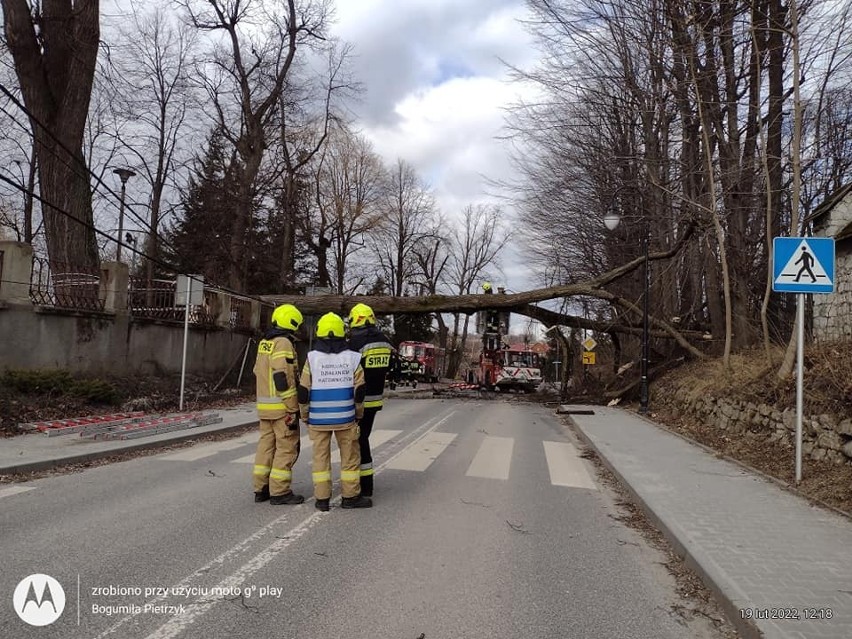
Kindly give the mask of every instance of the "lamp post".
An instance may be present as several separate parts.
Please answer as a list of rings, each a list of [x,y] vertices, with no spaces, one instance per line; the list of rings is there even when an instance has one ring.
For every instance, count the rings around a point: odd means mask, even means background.
[[[121,262],[121,251],[123,239],[123,227],[126,184],[129,178],[136,175],[133,171],[126,168],[118,168],[113,170],[114,174],[118,175],[121,181],[120,207],[118,231],[118,235],[116,259],[117,262]]]
[[[649,349],[649,301],[650,281],[649,258],[649,240],[650,230],[647,220],[643,220],[643,229],[642,246],[644,261],[644,268],[643,277],[644,281],[643,300],[643,323],[640,367],[641,365],[640,400],[640,413],[647,414],[649,402],[648,373]],[[610,210],[604,218],[604,224],[608,230],[613,231],[618,227],[622,216],[614,210]]]
[[[136,263],[136,256],[138,252],[138,238],[131,233],[126,231],[124,239],[126,244],[132,244],[133,248],[133,254],[131,258],[130,270],[132,274],[135,269]]]

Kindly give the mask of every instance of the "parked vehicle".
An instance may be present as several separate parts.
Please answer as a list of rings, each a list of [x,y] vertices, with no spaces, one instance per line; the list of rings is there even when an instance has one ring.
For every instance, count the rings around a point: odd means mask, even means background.
[[[419,366],[411,367],[415,370],[410,374],[414,381],[430,382],[435,383],[444,375],[446,364],[445,350],[430,343],[423,342],[405,341],[400,344],[399,349],[400,356],[410,362],[415,362]]]

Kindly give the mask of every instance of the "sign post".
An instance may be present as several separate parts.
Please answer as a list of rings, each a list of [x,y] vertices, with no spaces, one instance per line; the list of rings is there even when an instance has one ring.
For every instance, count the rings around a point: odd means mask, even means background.
[[[797,321],[796,418],[795,475],[797,485],[802,479],[803,397],[804,328],[805,312],[805,294],[810,293],[824,294],[834,292],[835,251],[834,238],[792,237],[774,237],[772,261],[773,271],[773,291],[797,293]]]
[[[176,306],[184,306],[185,310],[181,373],[181,377],[179,407],[179,411],[182,412],[184,407],[185,379],[187,355],[189,319],[190,305],[203,305],[203,277],[198,275],[178,275],[176,284],[175,299]],[[192,285],[195,280],[195,286]]]

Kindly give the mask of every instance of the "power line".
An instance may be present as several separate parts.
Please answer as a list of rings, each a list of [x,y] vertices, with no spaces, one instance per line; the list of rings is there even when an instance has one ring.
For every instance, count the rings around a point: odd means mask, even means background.
[[[47,201],[39,194],[19,184],[0,171],[0,182],[4,182],[24,194],[32,197],[53,210],[74,220],[99,235],[106,237],[112,241],[116,241],[109,234],[99,229],[93,224],[78,219],[71,213],[55,206]],[[117,240],[122,247],[135,254],[151,260],[154,263],[173,273],[191,277],[192,274],[184,273],[178,268],[158,258],[149,256],[143,251],[138,250],[133,245]],[[210,287],[240,298],[246,299],[266,305],[269,304],[260,298],[214,284]]]
[[[36,199],[43,204],[103,236],[120,246],[177,274],[190,275],[181,272],[178,268],[135,248],[124,242],[122,238],[116,239],[89,223],[79,219],[72,213],[57,207],[43,199],[40,195],[10,180],[4,176],[0,177],[6,182],[23,193]],[[114,197],[120,200],[120,196],[95,173],[46,126],[28,110],[4,84],[0,82],[0,92],[7,96],[10,100],[54,141],[80,166]],[[213,287],[229,294],[264,303],[260,298],[256,297],[214,284]],[[32,137],[35,138],[35,134],[4,108],[0,107],[19,126]],[[133,211],[132,206],[124,205],[143,226],[148,229],[148,221]],[[159,242],[174,252],[179,253],[177,248],[160,234]],[[61,160],[70,169],[76,171],[75,167],[70,165],[53,150],[48,148],[53,157]]]
[[[94,178],[99,186],[103,187],[108,193],[120,201],[121,196],[105,183],[100,176],[93,171],[45,125],[23,104],[9,90],[4,84],[0,83],[0,91],[5,95],[34,123],[41,129],[72,158],[74,165],[68,163],[66,159],[62,157],[52,149],[48,147],[46,149],[53,157],[61,161],[68,168],[75,172],[78,176],[83,177],[82,173],[77,170],[76,166],[80,166],[86,174]],[[149,221],[136,212],[132,203],[125,203],[125,207],[135,220],[145,228],[150,230]],[[21,122],[4,108],[0,107],[22,130],[35,139],[35,134],[29,127]],[[160,243],[173,251],[178,252],[177,248],[161,235],[158,234]]]

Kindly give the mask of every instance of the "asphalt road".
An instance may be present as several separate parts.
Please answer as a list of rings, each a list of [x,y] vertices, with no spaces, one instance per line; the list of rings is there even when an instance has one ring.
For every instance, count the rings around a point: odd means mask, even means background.
[[[181,637],[401,639],[512,638],[657,639],[713,636],[684,623],[671,611],[678,599],[659,563],[658,553],[616,519],[614,502],[590,463],[580,458],[571,433],[547,407],[500,401],[391,400],[374,425],[375,508],[342,511],[336,486],[330,513],[316,512],[311,498],[298,507],[253,503],[251,481],[254,434],[17,485],[23,491],[0,498],[0,596],[0,638],[159,638]],[[60,617],[49,626],[33,628],[19,619],[12,605],[12,592],[22,579],[33,573],[49,574],[61,584],[67,601]],[[295,469],[294,489],[310,497],[310,447],[305,447]],[[58,594],[35,592],[41,610],[58,605]]]

